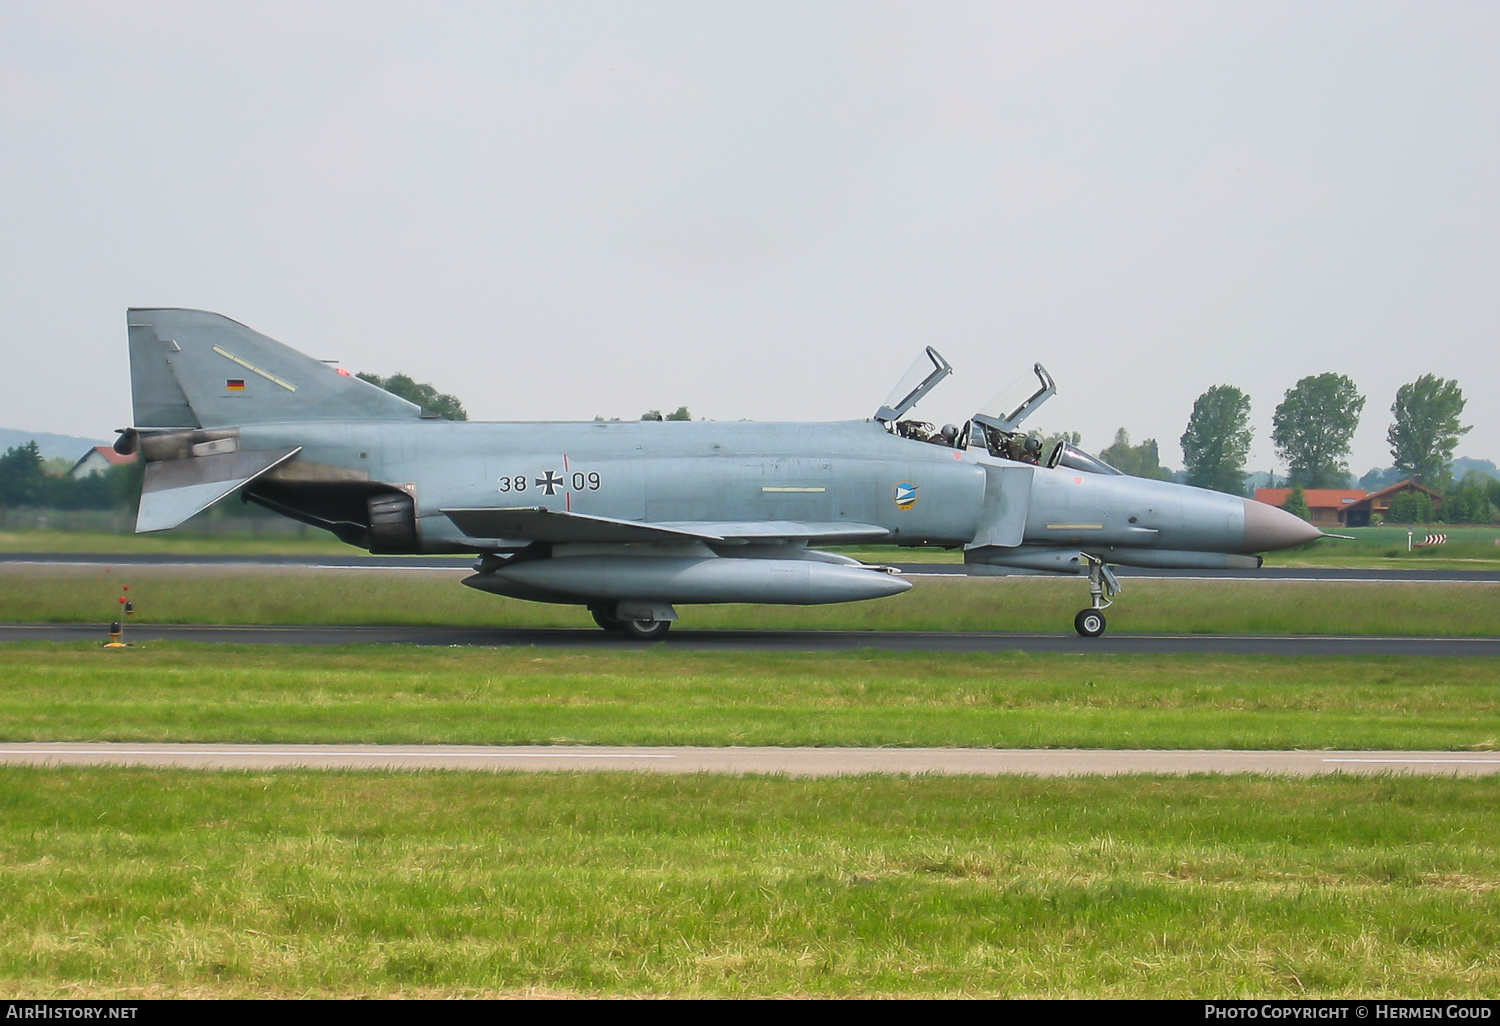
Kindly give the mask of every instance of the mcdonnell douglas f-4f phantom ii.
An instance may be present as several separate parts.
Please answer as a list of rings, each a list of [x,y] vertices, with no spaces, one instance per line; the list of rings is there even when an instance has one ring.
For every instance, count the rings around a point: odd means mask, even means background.
[[[168,530],[232,493],[377,553],[474,553],[476,573],[463,582],[478,590],[530,600],[586,606],[600,626],[643,641],[663,637],[682,604],[727,602],[816,604],[888,597],[912,587],[899,575],[817,547],[857,544],[962,547],[971,573],[1007,567],[1087,576],[1092,601],[1074,620],[1079,634],[1098,637],[1119,584],[1109,565],[1191,569],[1259,567],[1259,553],[1311,541],[1322,532],[1280,509],[1227,494],[1128,476],[1066,443],[1044,452],[1019,424],[1056,390],[1049,375],[1036,364],[1039,386],[1012,409],[995,402],[962,425],[938,428],[904,417],[952,369],[930,346],[872,419],[829,423],[681,422],[453,423],[215,313],[181,309],[130,309],[128,319],[134,426],[121,432],[117,452],[140,452],[147,463],[136,531]]]

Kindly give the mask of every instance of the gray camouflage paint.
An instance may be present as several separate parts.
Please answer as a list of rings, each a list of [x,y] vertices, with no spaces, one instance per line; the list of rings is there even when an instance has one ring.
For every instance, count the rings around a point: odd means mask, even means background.
[[[413,515],[410,551],[487,553],[474,587],[548,601],[581,602],[842,601],[895,593],[910,585],[887,574],[833,560],[807,546],[856,541],[879,544],[963,546],[976,569],[1001,565],[1084,573],[1088,554],[1114,563],[1174,567],[1259,565],[1252,553],[1301,544],[1320,532],[1283,511],[1240,498],[1164,482],[1011,462],[980,448],[960,449],[899,437],[877,420],[827,423],[681,422],[455,423],[432,418],[419,408],[213,313],[169,309],[129,311],[135,427],[123,444],[139,444],[149,463],[137,530],[169,528],[239,487],[292,504],[338,494],[410,496]]]

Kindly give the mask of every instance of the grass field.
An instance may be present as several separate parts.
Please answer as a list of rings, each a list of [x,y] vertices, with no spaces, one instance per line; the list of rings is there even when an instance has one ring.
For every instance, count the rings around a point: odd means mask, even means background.
[[[15,741],[81,740],[544,744],[914,746],[1288,749],[1292,748],[1489,749],[1500,743],[1500,675],[1493,659],[1394,659],[906,653],[713,653],[648,649],[605,654],[528,649],[437,649],[402,646],[315,648],[162,644],[109,653],[94,646],[32,643],[0,646],[0,739]]]
[[[1340,529],[1336,533],[1352,536],[1353,540],[1327,538],[1293,549],[1267,554],[1267,566],[1404,568],[1419,569],[1500,568],[1500,526],[1434,525],[1413,525],[1411,539],[1405,526]],[[1447,540],[1441,544],[1430,546],[1420,545],[1426,536],[1444,534]]]
[[[1490,997],[1500,988],[1500,781],[1392,778],[1291,781],[1245,778],[1061,780],[945,778],[804,780],[599,774],[196,773],[183,771],[6,769],[0,772],[0,985],[12,997],[643,995],[693,996]]]
[[[118,617],[122,584],[130,584],[139,623],[442,625],[512,627],[590,627],[593,622],[582,608],[523,602],[480,593],[459,584],[466,571],[396,571],[234,567],[199,568],[0,565],[0,622],[107,622]],[[1500,581],[1468,584],[1236,581],[1132,580],[1109,614],[1111,632],[1411,635],[1500,635]],[[916,578],[912,592],[879,601],[806,607],[730,605],[682,607],[679,629],[706,628],[1069,632],[1074,614],[1087,603],[1087,584],[1080,579],[1017,578]]]
[[[1500,983],[1500,780],[1404,778],[853,778],[827,780],[591,774],[198,772],[0,768],[0,989],[14,997],[589,996],[1491,997]],[[367,646],[321,649],[157,644],[126,651],[39,643],[0,645],[0,739],[1263,748],[1493,749],[1500,741],[1500,676],[1494,659],[1236,659],[1210,656],[694,653],[647,647],[606,653]],[[0,567],[0,620],[108,621],[127,582],[143,621],[587,625],[580,610],[500,600],[460,587],[457,573],[47,569]],[[1390,586],[1132,581],[1111,614],[1111,630],[1500,634],[1500,584]],[[683,627],[1067,630],[1086,593],[1080,581],[1029,579],[924,580],[898,599],[830,607],[685,607]]]

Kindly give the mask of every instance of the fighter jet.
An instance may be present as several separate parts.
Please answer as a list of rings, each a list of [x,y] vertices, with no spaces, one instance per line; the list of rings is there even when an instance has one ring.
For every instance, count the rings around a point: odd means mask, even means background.
[[[726,602],[814,604],[874,599],[905,592],[912,584],[894,572],[825,549],[850,544],[962,548],[970,573],[996,573],[1008,568],[1079,575],[1088,579],[1091,603],[1074,618],[1078,633],[1095,638],[1107,627],[1104,612],[1121,589],[1110,565],[1192,569],[1259,567],[1261,554],[1321,537],[1321,531],[1278,508],[1208,490],[1130,477],[1065,442],[1045,452],[1020,424],[1057,390],[1042,365],[1018,405],[997,399],[961,425],[937,427],[906,416],[952,369],[935,349],[927,348],[881,407],[868,420],[825,423],[687,422],[454,423],[213,312],[152,308],[127,311],[134,425],[120,431],[116,451],[142,453],[146,466],[136,532],[169,530],[232,493],[375,553],[470,553],[478,557],[468,587],[519,599],[586,606],[600,627],[638,641],[660,639],[678,618],[677,605]]]

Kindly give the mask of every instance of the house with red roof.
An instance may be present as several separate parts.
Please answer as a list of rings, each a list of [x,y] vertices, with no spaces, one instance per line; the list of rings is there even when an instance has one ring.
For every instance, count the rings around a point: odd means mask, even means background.
[[[1351,522],[1349,526],[1365,526],[1377,519],[1382,522],[1387,518],[1392,501],[1401,494],[1414,491],[1419,492],[1428,496],[1435,514],[1442,509],[1444,498],[1442,493],[1412,480],[1408,479],[1368,495],[1359,502],[1350,507],[1350,518],[1362,515],[1363,523]]]
[[[110,446],[96,446],[84,454],[67,473],[69,477],[78,479],[105,472],[113,466],[136,463],[137,456],[133,454],[126,456],[118,453]]]
[[[1367,512],[1363,523],[1349,523],[1349,511],[1369,494],[1365,489],[1304,489],[1304,494],[1310,513],[1309,522],[1321,528],[1353,526],[1368,526],[1369,521]],[[1277,507],[1284,507],[1292,492],[1291,488],[1259,488],[1255,494],[1255,500]]]
[[[1385,519],[1393,499],[1407,491],[1420,491],[1430,498],[1435,512],[1441,509],[1444,497],[1441,493],[1412,480],[1406,480],[1372,493],[1359,489],[1305,489],[1304,494],[1310,513],[1309,522],[1321,528],[1336,527],[1364,527]],[[1292,490],[1288,488],[1262,488],[1256,490],[1255,497],[1257,501],[1284,508]]]

